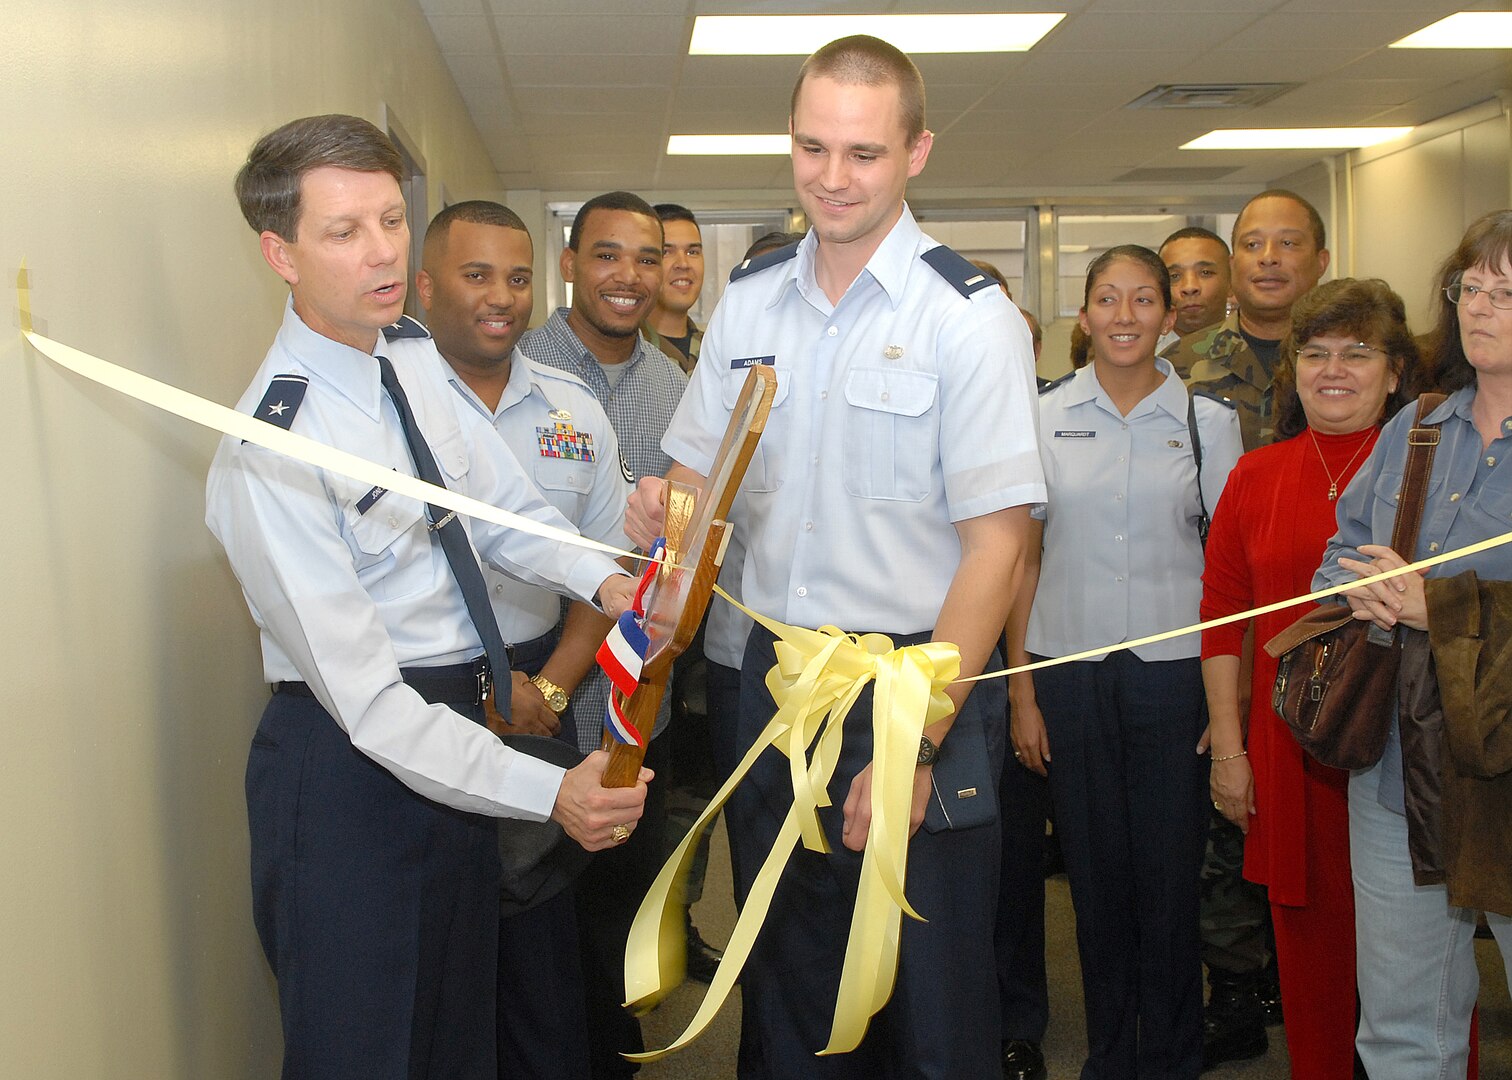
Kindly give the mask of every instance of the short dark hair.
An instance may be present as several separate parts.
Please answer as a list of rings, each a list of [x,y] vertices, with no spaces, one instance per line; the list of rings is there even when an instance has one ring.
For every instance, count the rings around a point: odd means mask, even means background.
[[[262,136],[254,145],[236,177],[235,190],[242,214],[255,232],[271,231],[286,240],[294,240],[300,219],[302,175],[311,170],[328,166],[363,172],[385,172],[401,183],[404,175],[403,159],[385,134],[366,119],[344,114],[329,114],[296,119]]]
[[[1141,264],[1151,272],[1160,293],[1164,306],[1168,310],[1173,306],[1169,271],[1159,256],[1148,248],[1138,244],[1124,244],[1108,249],[1096,258],[1088,267],[1084,289],[1083,310],[1087,307],[1096,277],[1112,263],[1119,260],[1128,260]]]
[[[912,148],[925,130],[925,89],[922,75],[909,57],[890,43],[869,35],[853,35],[833,41],[821,47],[804,62],[794,87],[790,103],[790,119],[795,115],[801,89],[809,76],[830,78],[844,85],[878,86],[891,84],[897,87],[907,147]]]
[[[1392,415],[1415,396],[1419,384],[1420,362],[1418,346],[1407,324],[1404,302],[1384,280],[1343,278],[1317,285],[1297,301],[1292,310],[1290,331],[1283,341],[1274,377],[1275,425],[1277,441],[1299,435],[1307,426],[1307,420],[1296,386],[1296,354],[1299,347],[1318,335],[1331,334],[1347,335],[1369,343],[1378,342],[1387,354],[1388,367],[1397,377],[1397,389],[1387,396],[1380,421]]]
[[[974,259],[970,261],[973,266],[995,280],[1001,287],[1009,299],[1013,299],[1012,293],[1005,277],[997,267],[990,261]]]
[[[1091,360],[1091,338],[1078,322],[1073,325],[1069,345],[1069,352],[1070,362],[1073,370],[1078,370],[1086,366]]]
[[[1032,343],[1037,346],[1042,345],[1043,337],[1041,326],[1036,316],[1026,308],[1016,305],[1030,331]]]
[[[612,191],[593,197],[583,204],[575,216],[571,226],[567,247],[575,252],[579,246],[583,225],[591,213],[597,210],[633,212],[647,217],[657,223],[659,232],[661,219],[654,208],[640,196],[624,191]]]
[[[1273,188],[1265,190],[1249,199],[1236,217],[1231,238],[1233,246],[1237,247],[1240,223],[1245,213],[1252,205],[1261,200],[1273,198],[1289,200],[1303,209],[1308,216],[1311,233],[1317,250],[1322,252],[1326,247],[1326,236],[1324,223],[1318,211],[1307,199],[1288,189]]]
[[[802,241],[804,234],[796,232],[787,232],[775,230],[767,233],[756,239],[745,252],[742,261],[749,261],[768,253]]]
[[[1436,319],[1431,335],[1428,355],[1434,388],[1450,393],[1476,382],[1476,372],[1464,353],[1458,307],[1449,301],[1444,290],[1461,279],[1467,270],[1484,267],[1498,273],[1512,258],[1512,210],[1503,209],[1485,214],[1470,225],[1460,242],[1439,267],[1436,279],[1436,291],[1433,297]]]
[[[682,205],[671,203],[660,203],[654,205],[653,210],[660,221],[664,223],[672,221],[684,221],[692,224],[698,229],[699,224],[692,211]]]
[[[1183,239],[1197,239],[1215,242],[1224,250],[1226,254],[1230,252],[1229,244],[1220,236],[1212,230],[1199,226],[1188,226],[1176,230],[1162,241],[1158,250],[1163,251],[1166,246],[1175,241]]]
[[[469,200],[447,206],[432,219],[426,231],[421,261],[426,262],[440,254],[439,248],[446,240],[452,225],[458,222],[502,227],[523,232],[529,237],[529,231],[520,217],[514,211],[500,203],[484,200]]]

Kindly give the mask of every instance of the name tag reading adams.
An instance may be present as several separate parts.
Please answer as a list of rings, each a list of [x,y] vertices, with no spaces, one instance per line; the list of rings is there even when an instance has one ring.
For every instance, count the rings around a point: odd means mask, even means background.
[[[1095,438],[1097,433],[1093,430],[1084,430],[1063,429],[1054,431],[1053,438],[1084,439],[1090,439]]]
[[[753,357],[731,359],[730,370],[741,370],[756,366],[773,366],[775,361],[775,355]]]

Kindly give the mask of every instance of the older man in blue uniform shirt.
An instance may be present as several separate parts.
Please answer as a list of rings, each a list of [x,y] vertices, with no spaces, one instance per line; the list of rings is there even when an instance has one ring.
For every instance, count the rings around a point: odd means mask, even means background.
[[[630,580],[604,555],[468,519],[459,549],[436,542],[451,519],[429,524],[425,505],[227,437],[218,449],[207,486],[207,522],[226,550],[261,634],[265,675],[275,691],[254,737],[247,773],[255,923],[279,985],[287,1078],[492,1078],[496,1070],[492,1033],[498,874],[494,817],[554,818],[586,848],[605,848],[626,835],[644,803],[645,785],[614,791],[602,788],[603,754],[568,772],[507,748],[483,724],[479,652],[498,632],[475,621],[486,600],[469,603],[470,582],[479,581],[474,548],[500,569],[618,613],[629,602]],[[268,263],[292,288],[282,329],[238,408],[325,443],[407,473],[437,472],[448,487],[570,532],[571,524],[541,499],[484,419],[468,414],[441,380],[409,369],[395,375],[379,330],[401,316],[408,240],[397,152],[379,130],[356,117],[324,116],[294,121],[258,140],[237,178],[238,198]]]
[[[831,43],[806,61],[795,89],[790,121],[795,189],[813,228],[802,242],[737,269],[708,327],[692,382],[663,445],[678,463],[669,476],[700,484],[711,465],[747,366],[770,364],[779,376],[775,405],[739,495],[749,532],[741,595],[752,608],[793,624],[888,632],[899,645],[931,639],[958,644],[964,676],[982,672],[994,652],[1021,569],[1030,507],[1046,495],[1035,440],[1032,351],[1025,323],[992,279],[921,232],[903,201],[906,182],[924,168],[934,137],[924,129],[922,80],[909,58],[876,38],[854,37]],[[854,708],[823,820],[833,852],[796,852],[742,980],[745,1016],[759,1028],[760,1075],[771,1077],[988,1077],[998,1070],[999,1022],[992,945],[1000,848],[994,794],[1005,745],[1005,691],[1000,681],[950,687],[955,713],[926,729],[915,780],[909,875],[909,898],[929,922],[904,921],[897,989],[852,1054],[814,1057],[826,1043],[870,812],[870,694]],[[770,754],[731,801],[729,824],[743,867],[757,868],[792,800],[787,763]],[[756,629],[744,657],[739,739],[747,746],[774,709],[762,681],[773,660],[772,635]],[[659,487],[645,483],[632,498],[627,531],[637,540],[657,522]]]

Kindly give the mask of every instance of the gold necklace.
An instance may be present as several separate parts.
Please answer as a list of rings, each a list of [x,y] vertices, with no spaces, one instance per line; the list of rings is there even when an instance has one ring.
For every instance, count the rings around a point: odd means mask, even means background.
[[[1338,494],[1338,478],[1329,470],[1324,456],[1313,429],[1309,425],[1308,430],[1323,469],[1330,481],[1330,485],[1327,497],[1330,502],[1336,501]],[[1354,453],[1339,473],[1339,477],[1346,475],[1364,447],[1372,441],[1373,428],[1367,430],[1367,434],[1356,449]]]

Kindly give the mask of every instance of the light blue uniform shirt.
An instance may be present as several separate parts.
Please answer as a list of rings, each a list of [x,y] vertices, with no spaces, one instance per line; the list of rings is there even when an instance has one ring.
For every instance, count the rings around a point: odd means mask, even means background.
[[[1512,417],[1502,420],[1501,435],[1485,448],[1471,416],[1475,385],[1457,391],[1424,418],[1427,424],[1442,424],[1415,552],[1397,553],[1410,562],[1462,547],[1512,530]],[[1339,532],[1330,540],[1312,586],[1319,589],[1358,579],[1356,574],[1338,565],[1340,556],[1368,562],[1357,550],[1362,544],[1390,545],[1408,451],[1407,437],[1416,415],[1416,403],[1404,407],[1385,427],[1371,455],[1339,498],[1337,513]],[[1472,569],[1485,580],[1512,580],[1512,545],[1504,545],[1428,569],[1428,577],[1453,576]],[[1399,727],[1394,721],[1381,765],[1378,799],[1385,807],[1404,813],[1404,802]]]
[[[1044,499],[1044,483],[1035,443],[1032,350],[1027,328],[1011,302],[995,287],[964,296],[919,256],[939,245],[921,231],[905,206],[901,217],[837,305],[832,305],[814,278],[817,237],[810,231],[795,257],[730,282],[710,322],[690,385],[662,444],[676,461],[708,475],[748,367],[759,360],[775,368],[778,381],[775,405],[741,488],[741,520],[749,525],[741,595],[754,609],[795,625],[910,634],[932,630],[962,554],[953,523]]]
[[[260,632],[266,681],[305,681],[356,747],[426,798],[473,813],[543,819],[550,813],[564,770],[506,748],[492,732],[441,705],[429,705],[401,679],[400,668],[442,666],[480,656],[481,645],[445,556],[429,531],[423,504],[390,491],[374,497],[368,486],[228,436],[218,448],[207,482],[207,523],[224,547]],[[415,472],[396,412],[381,384],[374,357],[312,332],[288,305],[278,336],[237,408],[252,414],[276,375],[309,380],[291,430],[413,476]],[[395,367],[421,430],[450,488],[570,532],[573,526],[541,498],[487,422],[468,411],[441,379],[406,365]],[[621,570],[605,555],[465,518],[473,543],[496,567],[540,586],[556,588],[592,603],[603,579]]]
[[[1058,656],[1182,627],[1198,621],[1204,560],[1199,531],[1198,477],[1189,433],[1187,389],[1166,360],[1155,360],[1164,382],[1124,417],[1098,382],[1093,364],[1045,390],[1040,397],[1040,446],[1049,490],[1040,577],[1026,636],[1026,648],[1037,655]],[[1194,404],[1203,456],[1201,492],[1210,516],[1242,449],[1239,420],[1233,408],[1199,395]],[[1160,661],[1199,656],[1201,635],[1192,634],[1132,650],[1144,661]]]
[[[394,363],[427,364],[456,391],[465,406],[490,423],[509,447],[540,494],[586,537],[626,550],[634,548],[623,533],[623,517],[630,488],[613,429],[592,391],[572,374],[532,363],[517,347],[512,354],[509,378],[496,410],[489,410],[437,351],[432,339],[408,338],[387,343]],[[492,604],[504,641],[511,643],[527,642],[555,628],[562,613],[557,593],[527,584],[484,566]],[[561,426],[566,427],[567,445],[542,440]]]

